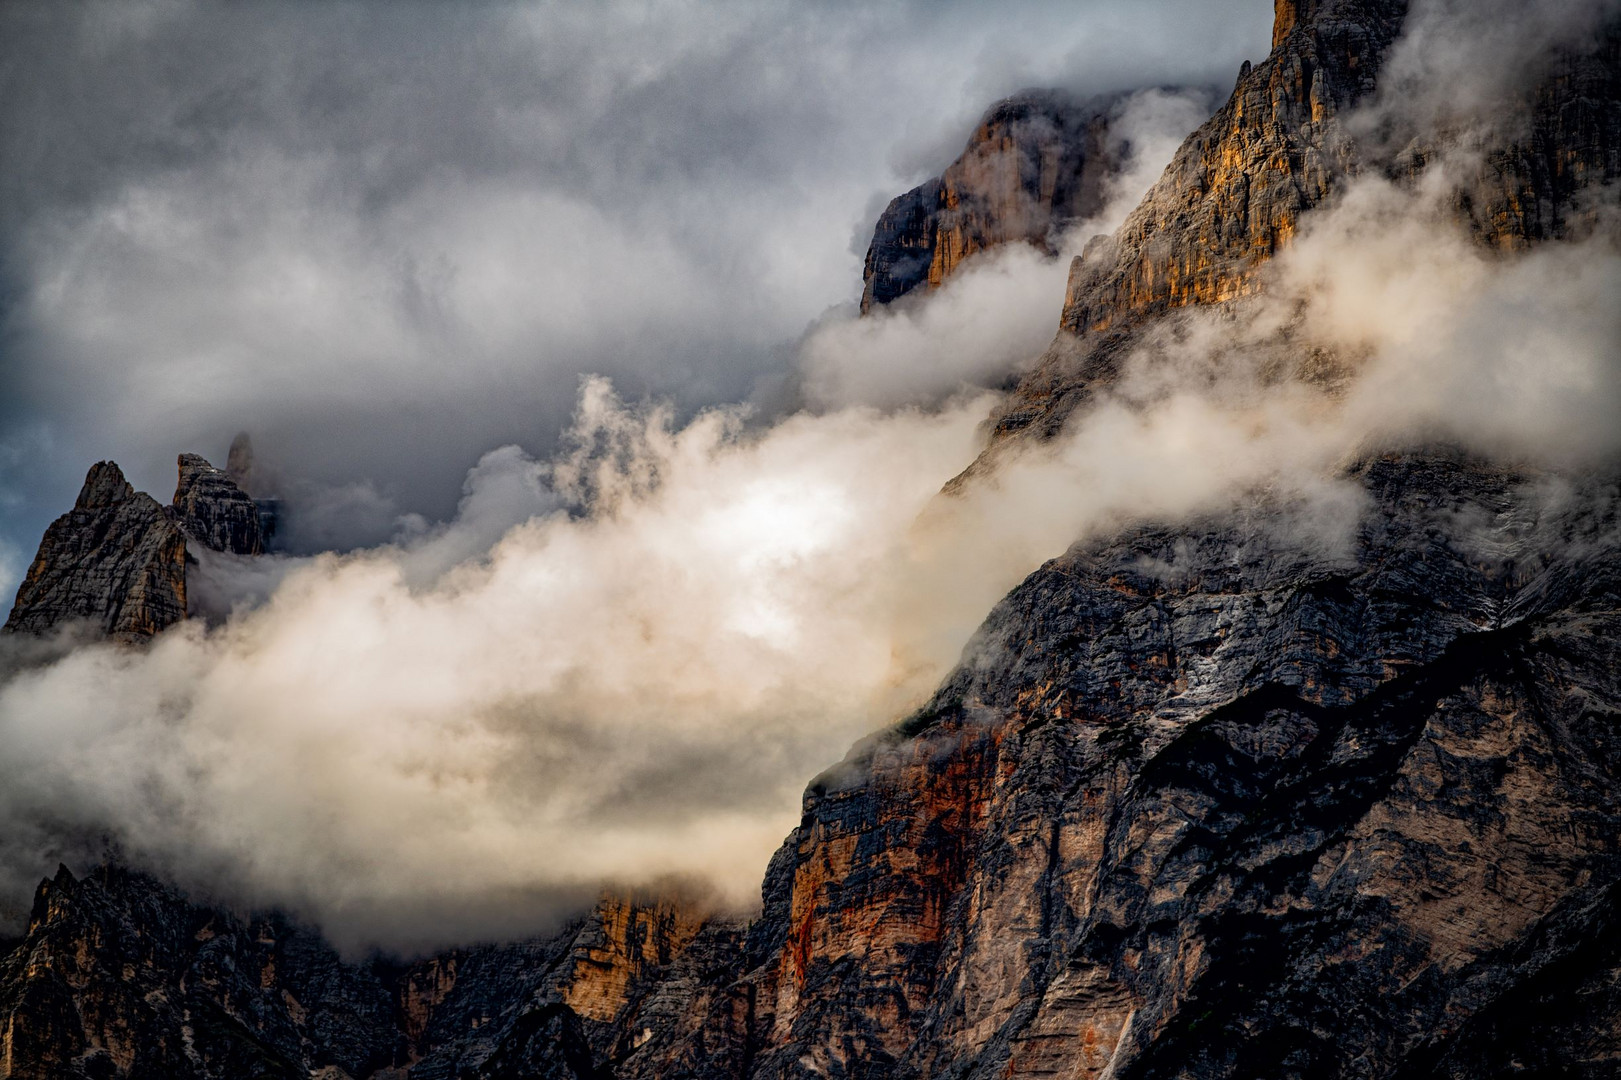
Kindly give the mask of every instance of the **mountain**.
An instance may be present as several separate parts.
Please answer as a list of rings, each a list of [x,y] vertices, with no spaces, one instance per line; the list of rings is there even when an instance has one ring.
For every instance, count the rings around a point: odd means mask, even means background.
[[[147,494],[135,492],[114,462],[99,462],[91,468],[73,509],[50,525],[21,585],[5,628],[7,632],[43,633],[71,622],[85,620],[116,641],[142,640],[185,618],[185,537],[161,506]]]
[[[188,537],[215,551],[244,555],[258,555],[264,552],[266,539],[258,505],[241,489],[233,478],[197,454],[183,454],[178,458],[179,479],[171,505],[173,516]]]
[[[21,1080],[56,1080],[63,1077],[339,1079],[368,1076],[454,1077],[487,1060],[517,1061],[514,1050],[589,1062],[594,1052],[585,1036],[650,977],[682,970],[675,962],[730,943],[729,932],[666,901],[610,900],[545,941],[462,949],[411,964],[345,961],[315,931],[274,912],[242,916],[191,901],[147,875],[107,866],[79,879],[64,868],[38,888],[25,940],[0,962],[0,1075]]]
[[[1116,233],[1073,260],[1056,340],[999,411],[994,429],[998,438],[1021,433],[1050,438],[1117,373],[1119,362],[1157,320],[1180,308],[1230,303],[1253,293],[1268,259],[1295,236],[1302,215],[1327,202],[1357,176],[1373,174],[1417,183],[1449,132],[1424,128],[1362,132],[1347,130],[1345,116],[1375,98],[1383,59],[1403,28],[1408,4],[1391,0],[1276,0],[1275,49],[1259,66],[1246,65],[1228,101],[1182,145],[1159,181]],[[1621,35],[1613,18],[1587,47],[1543,58],[1548,70],[1531,92],[1505,104],[1487,130],[1472,132],[1474,171],[1456,182],[1452,201],[1483,245],[1512,250],[1563,236],[1590,223],[1606,199],[1589,197],[1621,176]]]
[[[935,290],[972,255],[1006,243],[1023,242],[1048,250],[1056,233],[1066,225],[1101,212],[1107,199],[1107,181],[1119,164],[1117,150],[1110,145],[1109,130],[1123,99],[1115,96],[1077,102],[1056,91],[1028,91],[997,103],[985,114],[959,157],[941,175],[892,200],[879,219],[865,259],[862,313],[891,302],[921,286]]]
[[[1038,569],[993,609],[933,699],[913,717],[865,740],[806,789],[800,822],[767,867],[758,916],[732,920],[683,897],[611,897],[552,937],[415,960],[347,960],[283,915],[234,914],[119,866],[42,882],[25,937],[0,960],[0,1077],[732,1078],[1376,1078],[1613,1077],[1621,1063],[1621,471],[1554,471],[1420,443],[1361,454],[1334,478],[1356,495],[1345,527],[1324,531],[1310,506],[1264,490],[1223,511],[1086,540]],[[1088,409],[1134,342],[1183,308],[1235,308],[1262,288],[1267,262],[1359,175],[1418,184],[1451,133],[1439,127],[1366,131],[1351,110],[1373,101],[1409,12],[1400,0],[1278,0],[1272,55],[1242,72],[1228,102],[1184,144],[1159,182],[1119,231],[1074,262],[1055,344],[1009,398],[982,460],[954,486],[993,481],[1007,447],[1053,435]],[[1621,29],[1612,21],[1597,39],[1549,58],[1534,87],[1474,137],[1473,169],[1447,174],[1450,207],[1484,249],[1520,250],[1579,233],[1614,198],[1621,165]],[[107,473],[89,496],[88,516],[140,498]]]
[[[105,461],[92,466],[73,509],[50,525],[23,581],[4,630],[39,635],[73,623],[87,623],[109,637],[126,643],[144,640],[187,617],[186,567],[197,560],[188,553],[188,541],[212,550],[239,555],[263,554],[266,536],[257,504],[227,475],[196,454],[179,456],[177,489],[168,508],[132,488],[115,462]]]

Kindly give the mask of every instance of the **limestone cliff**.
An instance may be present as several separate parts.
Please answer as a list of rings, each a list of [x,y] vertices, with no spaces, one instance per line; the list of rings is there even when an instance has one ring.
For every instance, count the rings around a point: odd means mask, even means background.
[[[1063,225],[1098,213],[1104,206],[1108,174],[1118,165],[1107,138],[1115,98],[1076,102],[1059,93],[1030,91],[1002,101],[986,113],[962,153],[941,175],[894,199],[879,218],[864,264],[863,314],[875,304],[886,304],[919,287],[938,288],[970,255],[1003,244],[1021,241],[1045,248]]]
[[[1421,176],[1441,144],[1457,133],[1387,123],[1346,125],[1357,107],[1373,101],[1383,65],[1405,22],[1407,0],[1278,0],[1273,52],[1259,65],[1246,64],[1227,103],[1184,143],[1159,181],[1113,236],[1094,244],[1073,261],[1056,340],[1036,368],[1023,378],[996,418],[996,435],[1052,436],[1108,380],[1140,329],[1175,308],[1226,303],[1254,293],[1258,273],[1274,253],[1292,241],[1302,215],[1330,200],[1351,179],[1367,171],[1411,181]],[[1621,176],[1621,27],[1612,19],[1593,39],[1551,57],[1531,89],[1502,104],[1472,137],[1476,167],[1455,176],[1453,202],[1484,244],[1509,249],[1568,235],[1589,225],[1606,198],[1594,197]]]
[[[692,1011],[677,985],[680,960],[716,948],[712,922],[689,903],[611,899],[552,937],[500,947],[472,947],[404,965],[381,958],[347,963],[312,930],[278,914],[241,915],[195,903],[146,875],[104,866],[81,878],[63,868],[39,886],[25,939],[0,960],[0,1075],[18,1080],[59,1080],[66,1077],[161,1077],[168,1080],[377,1077],[448,1078],[470,1076],[479,1065],[530,1076],[529,1064],[543,1062],[542,1075],[596,1076],[594,1063],[617,1052],[615,1020],[634,1010],[637,1025],[623,1041],[629,1054],[657,1015]]]
[[[1603,1076],[1621,1059],[1621,740],[1621,483],[1524,472],[1431,450],[1372,458],[1349,471],[1366,507],[1348,536],[1323,536],[1306,511],[1266,500],[1176,527],[1145,527],[1076,548],[1042,568],[1000,604],[930,705],[903,726],[869,740],[807,790],[802,821],[769,868],[760,916],[744,925],[672,901],[611,899],[551,939],[461,950],[408,965],[342,963],[315,934],[274,916],[245,918],[189,902],[150,879],[115,869],[43,883],[26,938],[0,964],[0,1057],[16,1076],[303,1076],[329,1066],[353,1077],[1008,1077],[1498,1077],[1530,1063],[1544,1075]]]

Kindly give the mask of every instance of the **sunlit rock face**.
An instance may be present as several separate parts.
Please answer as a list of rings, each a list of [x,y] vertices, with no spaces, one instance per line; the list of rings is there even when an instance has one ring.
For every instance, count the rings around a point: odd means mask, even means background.
[[[865,261],[862,312],[886,304],[917,288],[936,289],[973,254],[1010,242],[1023,242],[1047,249],[1064,225],[1101,212],[1107,195],[1106,180],[1118,164],[1106,140],[1112,112],[1119,101],[1107,98],[1078,102],[1056,92],[1030,91],[1000,102],[985,115],[959,158],[939,176],[894,199],[879,218]]]
[[[1257,66],[1246,64],[1227,103],[1182,145],[1163,176],[1118,231],[1073,260],[1056,341],[999,412],[995,434],[1050,437],[1116,373],[1118,360],[1144,326],[1175,308],[1222,304],[1253,294],[1263,266],[1294,239],[1302,215],[1328,202],[1355,177],[1371,173],[1417,185],[1441,150],[1460,140],[1460,132],[1412,126],[1410,121],[1348,127],[1349,116],[1375,99],[1381,71],[1404,25],[1406,0],[1278,0],[1274,51]],[[1598,193],[1621,176],[1621,31],[1612,20],[1594,39],[1550,58],[1535,88],[1495,109],[1488,124],[1468,130],[1470,169],[1450,176],[1455,207],[1485,245],[1506,249],[1573,235],[1591,226],[1605,201]]]
[[[185,618],[185,538],[156,499],[132,489],[115,463],[102,461],[91,468],[73,509],[49,526],[19,590],[5,630],[39,635],[71,623],[85,623],[112,638],[125,641],[142,640]]]
[[[187,541],[218,551],[239,555],[259,555],[266,549],[260,509],[227,475],[196,454],[182,454],[178,460],[178,485],[171,505],[165,508],[149,495],[134,490],[115,463],[102,461],[91,468],[74,508],[50,526],[19,590],[5,630],[40,635],[71,623],[82,623],[119,642],[143,641],[187,617]]]

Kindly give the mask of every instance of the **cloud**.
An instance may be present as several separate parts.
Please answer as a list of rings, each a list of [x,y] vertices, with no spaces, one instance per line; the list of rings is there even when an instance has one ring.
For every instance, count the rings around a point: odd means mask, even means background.
[[[630,397],[668,397],[684,412],[748,396],[759,378],[781,376],[807,323],[860,293],[860,258],[846,238],[873,225],[862,209],[947,164],[988,101],[1029,85],[1067,84],[1090,93],[1161,82],[1221,82],[1265,45],[1268,13],[1253,3],[1018,0],[994,13],[977,4],[607,3],[581,10],[541,3],[218,3],[139,0],[4,6],[0,101],[0,301],[6,329],[0,440],[30,425],[48,425],[54,448],[3,481],[18,501],[1,509],[0,531],[25,548],[71,499],[86,462],[114,457],[141,489],[166,491],[177,451],[217,452],[244,427],[288,477],[330,487],[365,481],[399,513],[451,517],[465,471],[490,448],[515,442],[545,456],[568,418],[580,374],[605,373]],[[332,541],[379,538],[368,526],[326,531]]]
[[[1259,299],[1224,310],[1190,311],[1144,340],[1117,384],[1059,440],[1010,454],[990,480],[944,498],[939,487],[977,453],[985,396],[923,410],[847,406],[751,428],[740,408],[709,409],[684,425],[673,406],[625,405],[601,379],[584,384],[573,425],[553,458],[494,450],[468,476],[460,517],[443,526],[405,530],[392,545],[292,564],[265,602],[211,630],[188,623],[143,652],[98,645],[25,666],[0,688],[0,813],[17,824],[4,857],[19,878],[61,837],[110,838],[131,857],[227,895],[292,904],[349,943],[419,944],[538,927],[602,883],[639,884],[673,874],[698,875],[745,904],[767,854],[795,821],[799,785],[858,736],[918,705],[950,667],[985,611],[1027,572],[1077,539],[1138,521],[1217,511],[1258,490],[1302,508],[1289,519],[1296,540],[1331,549],[1344,541],[1360,496],[1336,473],[1359,454],[1443,438],[1538,465],[1585,468],[1618,452],[1615,290],[1621,262],[1612,233],[1509,258],[1481,249],[1446,211],[1443,187],[1408,189],[1370,178],[1307,223]],[[1351,375],[1329,385],[1273,361],[1326,350],[1342,357]]]
[[[1205,91],[1152,88],[1130,95],[1117,106],[1108,135],[1108,150],[1121,166],[1108,180],[1103,210],[1090,219],[1069,224],[1052,256],[1018,243],[978,255],[945,282],[937,302],[919,303],[917,298],[875,308],[869,318],[853,319],[841,311],[815,326],[800,345],[798,361],[803,396],[816,407],[862,403],[885,407],[940,399],[967,386],[995,386],[1032,363],[1052,339],[1063,298],[1070,260],[1094,236],[1113,232],[1157,180],[1182,140],[1208,117],[1213,104]]]

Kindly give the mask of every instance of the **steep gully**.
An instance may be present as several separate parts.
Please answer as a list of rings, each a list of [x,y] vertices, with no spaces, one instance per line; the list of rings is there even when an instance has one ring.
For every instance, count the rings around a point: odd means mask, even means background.
[[[60,873],[41,885],[26,935],[0,962],[0,1075],[19,1077],[1006,1077],[1611,1077],[1621,1070],[1621,553],[1615,476],[1557,476],[1429,446],[1367,456],[1347,472],[1365,499],[1346,543],[1315,540],[1291,503],[1265,499],[1174,526],[1143,525],[1075,548],[1037,570],[994,609],[932,702],[902,725],[869,738],[806,789],[801,822],[767,868],[759,917],[737,923],[672,897],[610,898],[550,939],[456,950],[413,963],[345,963],[311,930],[280,916],[214,911],[129,868]],[[1380,160],[1341,121],[1371,95],[1406,12],[1395,0],[1279,0],[1272,55],[1242,73],[1228,103],[1194,134],[1126,225],[1074,263],[1056,343],[1007,400],[984,458],[958,484],[993,475],[1002,446],[1055,434],[1112,378],[1134,335],[1177,307],[1231,303],[1256,287],[1257,271],[1348,178],[1373,167],[1398,177],[1423,170],[1422,138]],[[1557,59],[1454,201],[1482,244],[1512,250],[1568,235],[1621,171],[1621,38],[1613,27],[1582,54]],[[175,537],[251,547],[243,515],[148,506],[102,464],[53,541],[73,567],[107,564],[80,536],[107,536],[147,576],[54,572],[50,533],[25,589],[133,638],[176,618]],[[971,246],[1033,239],[1027,221],[1000,234],[966,217],[920,225],[913,192],[890,206],[868,259],[868,307],[937,276],[892,256],[933,243],[929,266],[947,274]],[[1081,169],[1063,146],[1036,153],[1001,137],[1016,161]],[[148,581],[132,616],[86,602]],[[992,110],[967,156],[1004,122],[1038,96]],[[239,502],[209,474],[188,506]]]

